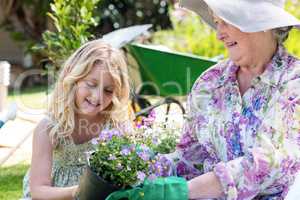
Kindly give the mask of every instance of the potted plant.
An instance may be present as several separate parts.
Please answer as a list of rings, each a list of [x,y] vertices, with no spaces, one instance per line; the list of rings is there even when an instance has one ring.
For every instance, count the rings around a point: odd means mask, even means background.
[[[156,151],[157,147],[162,144],[154,141],[158,138],[155,139],[146,134],[147,126],[139,125],[133,134],[118,130],[120,129],[103,130],[97,138],[93,139],[93,143],[97,145],[97,149],[89,154],[89,164],[84,174],[81,178],[80,185],[79,199],[82,200],[104,199],[111,193],[117,190],[130,188],[142,184],[146,178],[151,179],[163,176],[172,176],[172,171],[171,162]]]

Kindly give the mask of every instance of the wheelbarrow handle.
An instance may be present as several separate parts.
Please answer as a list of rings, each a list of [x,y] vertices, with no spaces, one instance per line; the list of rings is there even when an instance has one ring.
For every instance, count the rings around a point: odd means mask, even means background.
[[[0,113],[0,129],[7,121],[11,120],[14,120],[16,117],[17,109],[17,105],[14,103],[13,103],[9,105],[8,109]]]

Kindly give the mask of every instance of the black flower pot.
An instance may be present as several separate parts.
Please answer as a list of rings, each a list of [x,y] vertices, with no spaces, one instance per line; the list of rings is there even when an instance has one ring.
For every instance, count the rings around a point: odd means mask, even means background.
[[[80,184],[79,199],[82,200],[105,200],[106,197],[113,192],[118,190],[120,189],[107,182],[100,177],[88,167],[87,167],[83,175],[80,180]]]

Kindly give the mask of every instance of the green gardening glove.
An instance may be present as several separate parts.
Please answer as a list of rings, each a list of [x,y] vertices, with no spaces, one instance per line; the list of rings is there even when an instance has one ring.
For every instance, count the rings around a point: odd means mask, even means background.
[[[178,177],[168,177],[164,178],[158,178],[152,181],[150,180],[146,180],[142,186],[127,190],[118,191],[111,194],[105,199],[108,200],[119,200],[123,198],[126,198],[130,200],[154,200],[152,199],[159,200],[187,200],[188,198],[188,189],[186,180],[182,178]]]

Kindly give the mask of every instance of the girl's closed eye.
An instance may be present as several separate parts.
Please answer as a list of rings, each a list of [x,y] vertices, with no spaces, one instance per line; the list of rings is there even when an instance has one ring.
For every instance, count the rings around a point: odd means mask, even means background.
[[[105,92],[108,94],[113,94],[114,91],[111,89],[105,89]]]
[[[90,81],[87,81],[85,82],[87,86],[93,88],[97,86],[98,85],[94,82]]]

